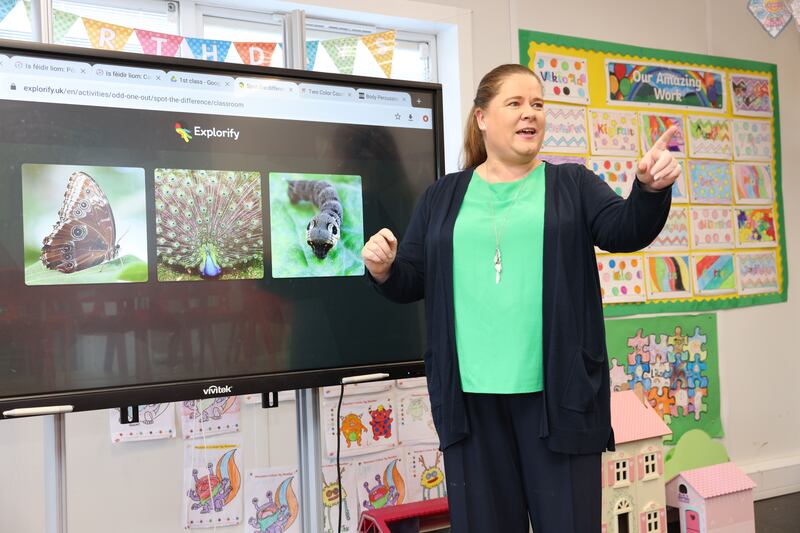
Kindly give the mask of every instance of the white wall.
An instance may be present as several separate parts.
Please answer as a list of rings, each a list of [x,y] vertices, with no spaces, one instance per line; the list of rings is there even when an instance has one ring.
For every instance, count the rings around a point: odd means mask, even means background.
[[[769,37],[746,10],[745,1],[713,0],[676,0],[660,3],[649,0],[619,0],[612,3],[589,0],[526,1],[522,0],[464,0],[373,2],[369,0],[311,0],[308,4],[329,8],[379,12],[381,17],[420,18],[457,49],[460,64],[439,65],[447,74],[449,105],[460,108],[463,117],[479,77],[495,65],[518,60],[516,31],[521,28],[644,46],[770,62],[778,64],[783,156],[783,188],[790,283],[788,303],[718,312],[718,321],[724,442],[730,454],[760,485],[755,495],[765,497],[800,489],[800,420],[795,401],[800,362],[797,337],[800,327],[800,247],[792,244],[800,233],[800,135],[793,125],[800,123],[800,34],[792,24],[776,40]],[[181,492],[179,468],[183,455],[180,441],[111,445],[106,411],[67,416],[69,507],[70,531],[84,533],[149,531],[155,533],[180,531],[176,511]],[[44,530],[42,421],[0,421],[0,469],[6,480],[14,479],[13,489],[6,486],[0,501],[1,530],[37,533]],[[245,454],[260,466],[286,464],[296,460],[293,404],[288,404],[268,413],[246,408],[243,416],[261,421],[245,425]],[[457,146],[462,125],[450,114],[446,132],[452,146]],[[252,8],[260,4],[255,0],[243,0],[224,3]]]

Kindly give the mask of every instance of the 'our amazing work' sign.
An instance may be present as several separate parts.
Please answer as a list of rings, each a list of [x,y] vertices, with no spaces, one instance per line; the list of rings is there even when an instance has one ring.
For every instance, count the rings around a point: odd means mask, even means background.
[[[689,109],[724,112],[726,108],[724,100],[725,91],[723,89],[724,77],[722,72],[713,70],[675,67],[641,62],[625,62],[606,59],[606,70],[608,77],[608,87],[607,100],[609,104],[633,104],[657,106],[674,106]]]

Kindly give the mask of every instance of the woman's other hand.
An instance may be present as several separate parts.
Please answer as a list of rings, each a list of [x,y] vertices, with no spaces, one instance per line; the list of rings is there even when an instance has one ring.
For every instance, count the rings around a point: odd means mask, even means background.
[[[384,282],[388,279],[392,263],[394,262],[397,250],[397,240],[393,233],[387,228],[383,228],[371,237],[363,247],[361,254],[367,269],[372,276],[379,284]]]
[[[670,126],[643,156],[639,161],[637,167],[637,177],[646,190],[657,191],[669,187],[681,174],[682,168],[667,147],[671,139],[678,130],[677,126]]]

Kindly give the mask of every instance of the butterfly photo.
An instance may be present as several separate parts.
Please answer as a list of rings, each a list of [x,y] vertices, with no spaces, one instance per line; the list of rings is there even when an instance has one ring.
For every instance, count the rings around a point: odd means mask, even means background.
[[[22,168],[25,275],[25,285],[85,284],[94,283],[146,282],[148,278],[144,169],[140,168],[34,164],[23,164]]]

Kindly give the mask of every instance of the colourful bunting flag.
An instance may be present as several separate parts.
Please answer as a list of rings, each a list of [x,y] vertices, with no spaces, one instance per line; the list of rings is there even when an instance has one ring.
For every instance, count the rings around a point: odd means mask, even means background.
[[[220,62],[224,62],[227,56],[232,41],[192,38],[186,37],[185,40],[189,47],[193,55],[196,59]]]
[[[786,0],[786,4],[792,13],[794,17],[798,29],[800,32],[800,0]]]
[[[770,35],[775,38],[791,20],[792,14],[784,0],[749,0],[748,7],[753,15]]]
[[[78,16],[72,13],[71,13],[55,9],[53,11],[53,34],[54,42],[58,43],[62,42],[65,36],[70,30],[77,20]]]
[[[133,28],[129,28],[100,21],[84,17],[82,17],[83,22],[89,37],[92,47],[98,49],[122,50],[133,32]]]
[[[0,0],[0,23],[9,14],[12,9],[16,6],[17,0]]]
[[[313,70],[314,68],[316,58],[318,49],[319,41],[315,40],[316,41],[307,41],[306,45],[307,65],[306,70]]]
[[[245,64],[266,66],[270,65],[272,57],[278,43],[262,42],[235,42],[234,45],[241,59]]]
[[[391,77],[392,64],[396,41],[396,31],[393,30],[385,32],[372,34],[361,37],[361,40],[372,54],[378,64],[384,72],[387,78]]]
[[[135,29],[136,34],[144,53],[154,55],[175,57],[183,40],[182,36],[149,31],[140,29]]]
[[[353,70],[356,52],[356,48],[358,43],[358,38],[353,37],[344,38],[322,41],[322,45],[333,61],[338,71],[344,74],[352,74]]]

